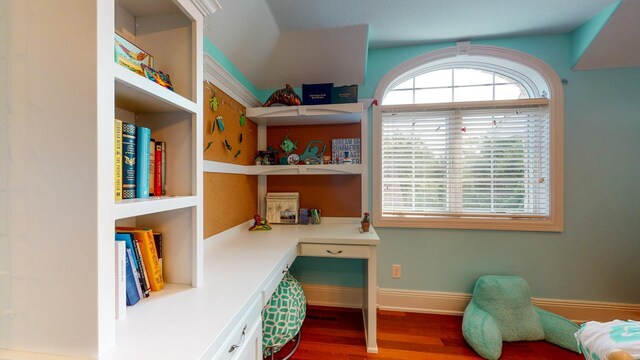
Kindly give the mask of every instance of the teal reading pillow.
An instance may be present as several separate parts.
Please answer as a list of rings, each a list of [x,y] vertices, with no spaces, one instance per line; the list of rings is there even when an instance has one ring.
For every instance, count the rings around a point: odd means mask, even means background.
[[[578,326],[572,322],[564,318],[536,307],[532,304],[529,286],[525,280],[516,276],[503,276],[487,275],[479,278],[475,285],[472,298],[465,310],[462,327],[463,335],[468,344],[481,356],[486,359],[498,359],[502,353],[502,341],[524,341],[545,340],[578,353],[577,344],[573,335],[578,330]]]

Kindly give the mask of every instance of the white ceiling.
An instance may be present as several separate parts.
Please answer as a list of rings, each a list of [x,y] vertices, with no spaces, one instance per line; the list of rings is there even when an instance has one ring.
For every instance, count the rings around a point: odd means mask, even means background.
[[[565,33],[573,30],[618,0],[412,0],[266,0],[281,31],[305,30],[340,27],[357,24],[370,24],[370,39],[369,46],[373,48],[469,39],[504,37],[528,35]]]
[[[353,83],[336,75],[336,65],[318,54],[337,51],[326,41],[318,41],[319,34],[333,29],[364,24],[368,25],[368,42],[340,46],[343,57],[360,59],[362,48],[378,48],[450,41],[566,33],[574,30],[618,0],[384,0],[219,0],[223,9],[209,17],[205,33],[251,82],[259,88],[278,88],[287,83],[297,86],[303,83],[320,82]],[[300,62],[300,55],[306,55],[304,63],[307,68],[316,70],[305,75],[304,71],[291,72],[291,63]],[[361,62],[359,67],[351,68],[345,72],[364,76],[366,62]],[[354,41],[363,41],[361,37],[353,36]],[[625,0],[637,4],[640,0]],[[332,38],[339,39],[334,32]]]

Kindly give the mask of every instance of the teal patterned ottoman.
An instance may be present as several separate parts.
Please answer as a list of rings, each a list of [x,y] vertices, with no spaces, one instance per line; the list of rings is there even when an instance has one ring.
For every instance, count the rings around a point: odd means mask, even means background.
[[[291,275],[287,272],[269,301],[262,311],[263,329],[263,353],[265,357],[273,354],[277,352],[298,334],[306,315],[306,298],[300,283]]]

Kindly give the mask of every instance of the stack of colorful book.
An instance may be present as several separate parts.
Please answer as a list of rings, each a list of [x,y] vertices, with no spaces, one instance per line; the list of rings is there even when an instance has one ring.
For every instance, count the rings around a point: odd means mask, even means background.
[[[115,126],[114,160],[115,166],[115,199],[146,198],[150,196],[161,196],[166,194],[166,143],[162,141],[157,141],[151,137],[151,132],[149,128],[138,126],[115,119]]]
[[[151,291],[160,291],[165,287],[162,268],[162,233],[154,233],[150,228],[126,227],[117,227],[115,236],[116,244],[116,318],[123,318],[126,314],[126,306],[133,306],[143,298],[149,297]]]

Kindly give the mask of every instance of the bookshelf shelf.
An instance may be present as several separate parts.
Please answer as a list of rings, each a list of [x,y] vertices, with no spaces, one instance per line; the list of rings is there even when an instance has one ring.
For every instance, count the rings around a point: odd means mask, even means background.
[[[348,103],[346,104],[340,104],[289,106],[257,107],[251,108],[247,108],[247,117],[259,125],[272,126],[303,125],[334,124],[359,123],[361,120],[363,109],[363,103]]]
[[[114,219],[121,219],[175,210],[197,206],[198,200],[198,196],[177,196],[173,197],[169,196],[162,196],[160,197],[153,197],[142,199],[140,198],[121,200],[116,201],[114,208]]]
[[[354,175],[363,174],[363,164],[322,165],[268,165],[254,166],[240,165],[211,161],[204,161],[204,171],[209,172],[250,175]]]
[[[115,106],[133,112],[165,112],[182,110],[194,114],[199,110],[197,104],[172,91],[165,88],[121,66],[113,62],[115,85]]]

